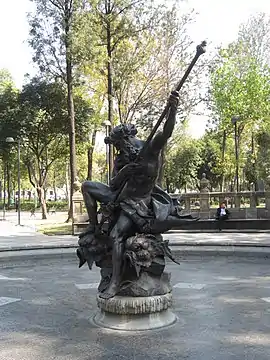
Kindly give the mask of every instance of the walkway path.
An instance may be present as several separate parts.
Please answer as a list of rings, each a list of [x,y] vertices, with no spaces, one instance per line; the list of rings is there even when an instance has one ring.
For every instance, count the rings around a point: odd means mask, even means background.
[[[36,232],[34,227],[29,225],[19,226],[15,225],[13,221],[0,221],[0,251],[24,248],[72,247],[76,247],[78,238],[73,236],[60,235],[56,236],[49,236]],[[229,233],[225,232],[217,233],[194,233],[179,231],[173,231],[164,235],[164,239],[169,240],[171,245],[184,245],[188,246],[201,245],[226,246],[230,245],[239,246],[265,246],[270,247],[270,233],[266,232],[267,233]]]
[[[49,236],[36,232],[33,227],[25,226],[19,226],[12,223],[8,221],[0,221],[0,251],[10,250],[15,249],[13,250],[28,248],[39,247],[37,248],[50,247],[62,247],[75,246],[77,243],[77,238],[72,236]]]

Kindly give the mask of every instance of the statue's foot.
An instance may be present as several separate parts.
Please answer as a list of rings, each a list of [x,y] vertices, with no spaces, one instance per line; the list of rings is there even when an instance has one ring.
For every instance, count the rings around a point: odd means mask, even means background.
[[[93,233],[89,233],[85,235],[80,238],[79,238],[78,242],[79,246],[86,247],[91,246],[89,245],[93,245],[93,241],[95,240],[95,234]]]
[[[99,297],[105,299],[109,299],[113,297],[117,294],[118,290],[118,287],[114,284],[110,284],[107,290],[106,290],[102,293],[100,293]]]
[[[83,232],[79,234],[79,237],[80,239],[86,235],[95,233],[95,225],[91,224],[83,231]]]

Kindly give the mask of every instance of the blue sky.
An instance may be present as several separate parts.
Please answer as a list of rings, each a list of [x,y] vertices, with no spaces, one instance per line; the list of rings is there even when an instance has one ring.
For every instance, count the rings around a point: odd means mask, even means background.
[[[225,45],[236,38],[239,26],[243,22],[247,21],[249,16],[257,12],[265,12],[270,14],[270,0],[228,0],[224,1],[218,0],[184,0],[180,6],[184,10],[194,8],[197,13],[196,21],[190,28],[190,35],[196,44],[205,38],[211,42],[209,50],[213,49],[215,45],[221,44]],[[11,73],[18,87],[21,87],[25,72],[33,73],[34,66],[31,62],[31,50],[27,44],[28,30],[27,13],[35,8],[29,0],[3,0],[1,5],[0,20],[0,47],[1,51],[0,62],[0,68],[7,68]],[[192,117],[190,126],[192,134],[197,137],[202,134],[205,124],[205,117]]]

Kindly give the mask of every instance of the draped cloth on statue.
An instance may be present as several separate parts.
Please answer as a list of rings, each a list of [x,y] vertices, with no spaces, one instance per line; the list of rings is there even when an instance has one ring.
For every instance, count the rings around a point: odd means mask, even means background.
[[[120,204],[121,209],[129,216],[136,214],[143,218],[148,219],[154,219],[160,222],[165,221],[171,213],[173,209],[173,205],[171,197],[162,189],[156,185],[153,190],[150,196],[143,198],[138,199],[134,197],[135,198],[129,198],[121,201]]]

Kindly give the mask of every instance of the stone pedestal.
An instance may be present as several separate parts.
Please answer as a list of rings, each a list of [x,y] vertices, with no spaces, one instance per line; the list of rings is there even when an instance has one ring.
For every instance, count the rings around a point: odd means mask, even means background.
[[[270,210],[270,192],[268,191],[266,192],[265,193],[265,206],[268,211]]]
[[[241,206],[241,195],[235,195],[234,200],[235,204],[235,208],[239,209]]]
[[[169,309],[172,303],[172,293],[166,293],[168,294],[148,297],[132,297],[116,296],[113,298],[106,300],[97,296],[97,303],[100,310],[94,317],[94,321],[97,325],[108,328],[117,330],[134,331],[155,329],[171,325],[176,321],[176,317]]]
[[[203,219],[208,219],[210,216],[210,197],[209,193],[200,193],[200,218]]]

